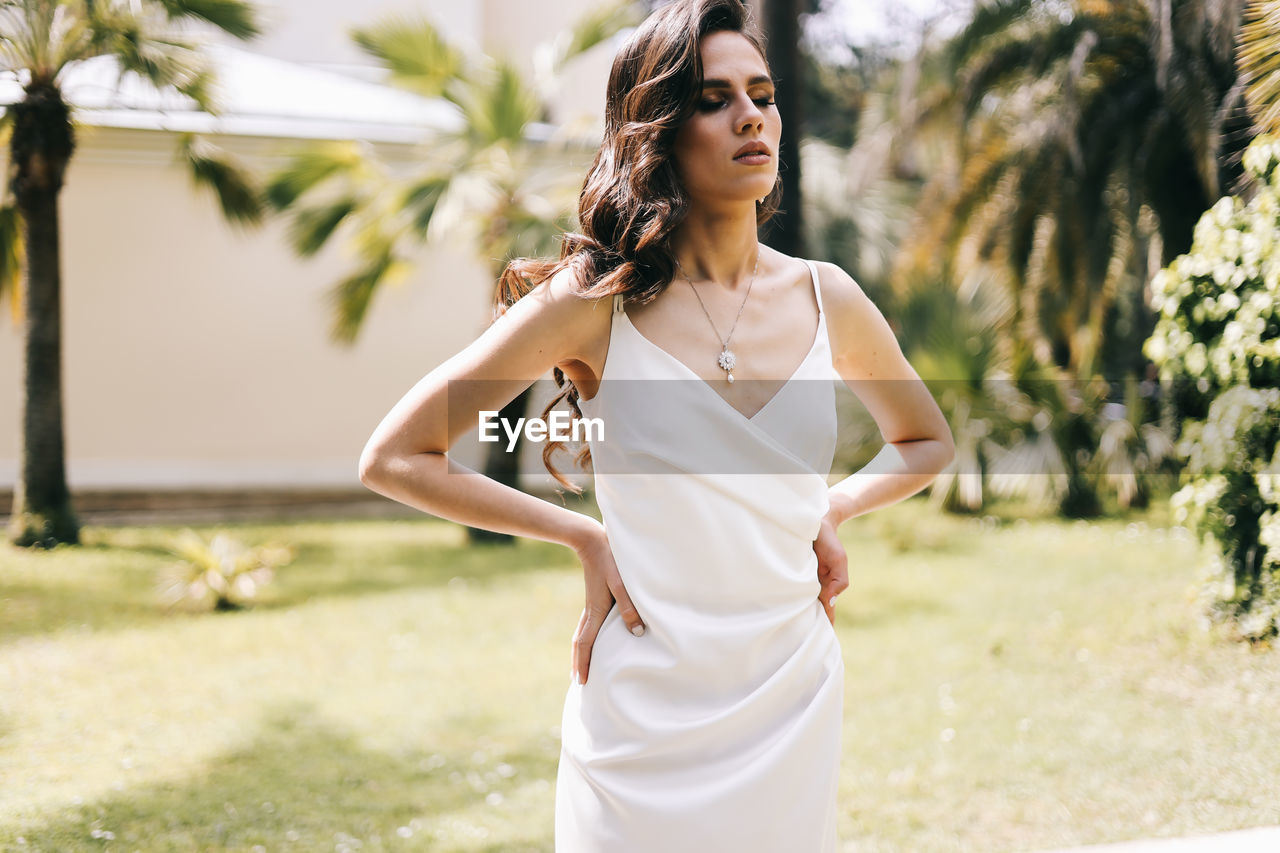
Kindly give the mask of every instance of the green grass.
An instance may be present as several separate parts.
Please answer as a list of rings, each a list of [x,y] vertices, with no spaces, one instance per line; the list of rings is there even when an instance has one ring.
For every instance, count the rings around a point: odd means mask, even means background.
[[[87,528],[84,548],[29,553],[0,545],[0,849],[37,850],[341,850],[550,851],[560,716],[582,590],[577,561],[562,547],[522,540],[516,548],[467,548],[460,527],[425,519],[224,526],[246,543],[291,542],[299,551],[253,610],[215,614],[169,613],[155,603],[154,582],[175,528]],[[1019,850],[1280,824],[1280,653],[1228,644],[1199,629],[1192,599],[1198,548],[1157,510],[1122,521],[1076,522],[934,516],[921,501],[910,501],[844,525],[853,578],[836,615],[847,668],[839,833],[849,851]]]

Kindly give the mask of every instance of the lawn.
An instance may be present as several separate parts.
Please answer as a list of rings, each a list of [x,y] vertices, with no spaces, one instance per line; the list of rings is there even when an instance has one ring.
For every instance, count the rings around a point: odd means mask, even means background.
[[[246,543],[293,543],[298,553],[251,611],[169,614],[156,603],[154,585],[176,527],[86,528],[86,547],[43,553],[0,547],[0,850],[349,850],[550,851],[561,706],[569,683],[570,640],[581,606],[581,580],[574,556],[561,547],[523,540],[514,548],[467,548],[461,528],[425,517],[416,521],[344,521],[223,526]],[[847,671],[839,830],[846,849],[860,851],[1012,851],[1280,824],[1280,651],[1235,646],[1199,629],[1193,604],[1197,547],[1160,507],[1138,517],[1092,522],[938,516],[916,499],[844,525],[853,581],[836,609]]]

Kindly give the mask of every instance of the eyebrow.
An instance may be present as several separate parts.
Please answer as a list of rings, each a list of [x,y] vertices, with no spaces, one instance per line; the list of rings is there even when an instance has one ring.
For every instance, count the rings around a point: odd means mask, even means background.
[[[702,89],[725,89],[732,88],[732,84],[729,80],[715,78],[717,79],[704,79],[702,85]],[[770,77],[759,75],[751,78],[747,81],[747,87],[765,84],[774,85],[774,81]]]

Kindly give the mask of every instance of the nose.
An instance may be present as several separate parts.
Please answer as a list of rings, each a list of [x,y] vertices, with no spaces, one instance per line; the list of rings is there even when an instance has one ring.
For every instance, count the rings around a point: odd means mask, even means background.
[[[763,132],[764,114],[755,101],[748,97],[744,97],[745,107],[738,118],[737,125],[740,132],[748,132],[753,129],[759,132]]]

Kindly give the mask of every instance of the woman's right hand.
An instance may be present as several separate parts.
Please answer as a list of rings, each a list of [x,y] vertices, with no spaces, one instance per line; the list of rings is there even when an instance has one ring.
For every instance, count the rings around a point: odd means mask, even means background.
[[[605,617],[616,599],[623,621],[635,636],[643,636],[644,625],[623,584],[615,562],[605,529],[602,525],[596,534],[584,545],[576,550],[584,570],[585,590],[585,606],[573,638],[571,664],[571,674],[580,685],[587,681],[593,644]]]

